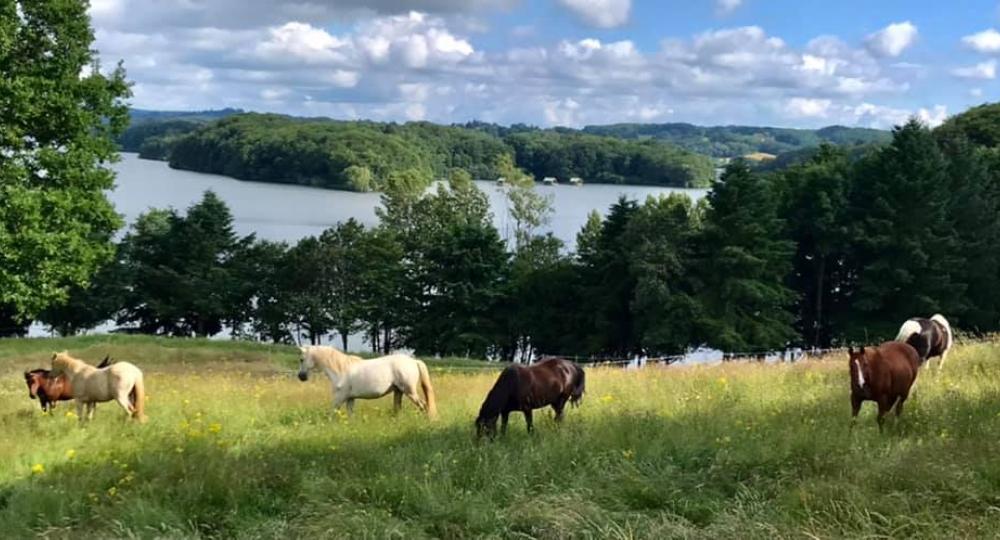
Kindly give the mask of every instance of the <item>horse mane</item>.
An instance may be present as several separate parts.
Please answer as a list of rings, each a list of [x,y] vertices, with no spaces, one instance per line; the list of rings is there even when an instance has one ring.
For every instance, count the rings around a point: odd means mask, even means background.
[[[86,368],[97,369],[83,361],[70,356],[66,351],[54,353],[52,359],[52,367],[55,371],[57,366],[61,366],[62,368],[61,372],[76,372]]]
[[[339,374],[344,372],[353,365],[363,361],[362,358],[352,355],[347,354],[333,347],[327,346],[311,346],[306,348],[314,362],[326,367]]]
[[[502,411],[503,407],[509,400],[511,395],[515,395],[518,391],[519,385],[519,379],[516,367],[512,365],[505,368],[502,372],[484,400],[477,418],[477,422],[487,421],[498,416]]]

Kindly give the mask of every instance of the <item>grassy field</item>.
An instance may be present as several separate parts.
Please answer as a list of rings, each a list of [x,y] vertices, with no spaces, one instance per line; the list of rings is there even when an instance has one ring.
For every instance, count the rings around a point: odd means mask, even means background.
[[[606,368],[588,370],[588,393],[581,408],[568,411],[566,424],[556,427],[548,413],[536,416],[536,435],[528,436],[521,416],[512,417],[510,436],[491,444],[476,444],[471,423],[497,372],[473,362],[433,364],[432,375],[439,399],[440,419],[430,424],[407,403],[403,415],[391,416],[391,398],[359,403],[353,419],[330,411],[328,385],[321,375],[304,384],[294,379],[295,349],[248,344],[117,336],[59,340],[0,341],[0,539],[41,536],[85,538],[129,537],[532,538],[927,538],[1000,537],[1000,346],[968,345],[953,353],[945,375],[922,373],[903,420],[878,434],[872,404],[867,404],[858,425],[850,431],[846,357],[784,365],[733,364],[713,367],[650,368],[636,372]],[[126,424],[115,404],[99,405],[95,422],[81,429],[66,402],[48,417],[27,396],[21,370],[46,365],[51,351],[65,349],[95,363],[106,354],[141,365],[147,374],[149,424]]]

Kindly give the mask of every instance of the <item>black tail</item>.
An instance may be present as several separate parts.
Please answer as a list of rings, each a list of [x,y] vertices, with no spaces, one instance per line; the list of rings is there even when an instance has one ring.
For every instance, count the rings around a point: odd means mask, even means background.
[[[107,367],[111,364],[111,360],[109,355],[106,355],[104,359],[102,361],[97,367],[98,369],[102,369]]]
[[[576,406],[579,406],[585,392],[585,371],[580,367],[576,365],[577,372],[577,376],[574,382],[574,387],[570,397],[570,403]]]

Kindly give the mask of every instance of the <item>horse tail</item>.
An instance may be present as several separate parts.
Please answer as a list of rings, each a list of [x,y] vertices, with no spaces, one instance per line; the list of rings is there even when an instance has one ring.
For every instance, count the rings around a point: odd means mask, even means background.
[[[936,322],[946,329],[947,335],[945,348],[945,352],[952,347],[953,341],[953,332],[949,322],[945,318],[942,314],[936,314],[931,317],[932,321]]]
[[[429,417],[433,419],[437,416],[436,400],[434,391],[431,383],[428,369],[424,361],[416,360],[419,370],[420,383],[426,398],[426,411]]]
[[[907,342],[910,337],[914,334],[919,334],[922,330],[919,322],[911,319],[903,323],[894,341]]]
[[[146,422],[146,417],[144,412],[145,406],[145,393],[143,376],[140,372],[130,393],[133,409],[132,418],[140,422]]]
[[[577,376],[574,382],[574,386],[570,398],[570,403],[578,407],[583,397],[585,390],[585,371],[580,367],[575,365]]]

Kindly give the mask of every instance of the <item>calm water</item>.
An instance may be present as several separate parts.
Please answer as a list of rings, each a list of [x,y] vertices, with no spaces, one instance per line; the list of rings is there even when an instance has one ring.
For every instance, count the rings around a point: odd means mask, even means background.
[[[151,208],[173,208],[183,210],[200,199],[205,190],[212,190],[229,205],[234,217],[236,231],[241,234],[255,233],[262,239],[294,242],[305,236],[316,235],[339,222],[354,218],[365,225],[377,224],[375,209],[379,204],[379,194],[327,190],[298,186],[241,181],[226,177],[171,169],[163,162],[139,159],[136,154],[122,154],[122,160],[114,166],[117,173],[117,187],[109,197],[130,225],[142,213]],[[554,211],[546,229],[573,247],[576,236],[592,209],[604,213],[622,195],[642,201],[649,196],[664,195],[673,192],[683,192],[695,199],[703,197],[707,190],[594,184],[581,186],[538,186],[539,193],[552,194]],[[490,182],[476,182],[489,197],[496,226],[503,236],[509,235],[511,231],[503,189]]]

